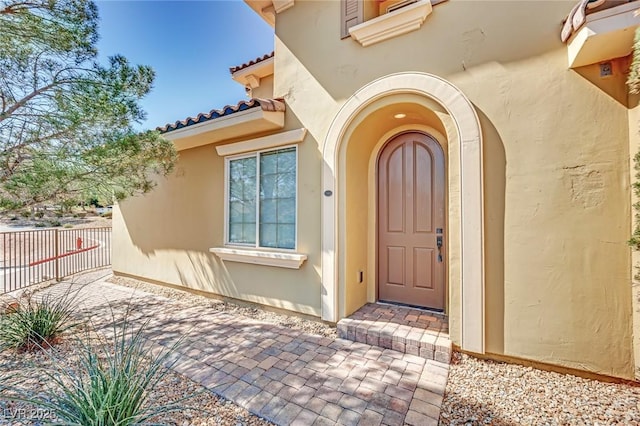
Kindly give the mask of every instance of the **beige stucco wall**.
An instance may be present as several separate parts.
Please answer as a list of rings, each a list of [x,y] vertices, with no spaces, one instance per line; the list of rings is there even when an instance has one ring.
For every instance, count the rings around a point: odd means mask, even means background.
[[[627,243],[631,227],[629,185],[630,120],[635,119],[624,104],[622,76],[600,82],[594,67],[568,71],[565,46],[559,42],[560,23],[575,2],[495,2],[451,0],[437,6],[420,30],[365,48],[350,39],[340,40],[338,1],[300,1],[277,17],[274,96],[286,98],[288,128],[306,127],[309,133],[299,152],[299,250],[310,257],[299,271],[219,261],[207,248],[223,245],[223,161],[210,145],[182,152],[177,171],[149,195],[125,201],[114,214],[114,270],[121,272],[320,316],[321,200],[322,146],[329,127],[340,107],[355,91],[377,78],[399,71],[429,72],[456,84],[475,106],[483,129],[486,351],[628,378],[634,377],[633,348],[640,354],[640,344],[632,340],[631,259]],[[389,119],[362,119],[362,126],[354,125],[342,149],[345,189],[342,249],[340,311],[349,312],[376,295],[371,286],[371,220],[362,207],[371,202],[369,166],[378,141],[396,125]],[[395,105],[422,113],[423,119],[414,123],[438,128],[448,145],[449,269],[449,319],[452,342],[460,344],[460,263],[456,254],[459,175],[459,142],[444,113],[426,102],[398,99]],[[359,269],[367,271],[363,285],[353,282]]]
[[[299,270],[221,261],[207,250],[212,247],[221,247],[224,243],[224,159],[217,154],[213,144],[180,152],[180,157],[175,172],[166,179],[159,179],[158,186],[149,194],[124,201],[113,212],[113,235],[114,241],[113,268],[115,272],[245,300],[316,316],[320,316],[320,237],[315,230],[319,220],[319,190],[316,176],[320,174],[317,156],[317,142],[308,136],[298,147],[299,162],[304,165],[305,173],[299,173],[298,252],[308,254],[308,259]],[[295,127],[296,119],[292,115],[287,122]]]
[[[559,42],[560,23],[574,2],[468,2],[452,0],[437,6],[420,30],[365,48],[351,39],[339,40],[338,2],[303,1],[278,16],[276,32],[275,96],[282,96],[316,140],[322,141],[334,115],[349,96],[372,80],[399,71],[429,72],[445,78],[459,87],[475,105],[484,131],[485,209],[486,351],[624,377],[633,376],[629,249],[626,243],[630,229],[628,112],[623,102],[621,77],[598,83],[595,69],[567,70],[566,47]],[[362,249],[346,253],[344,302],[350,311],[363,299],[364,289],[349,283],[364,260]],[[459,343],[459,289],[451,285],[449,306],[452,340]],[[346,226],[347,241],[360,241],[364,225]],[[355,187],[362,185],[363,160],[354,162],[352,171]],[[359,223],[361,212],[346,210]],[[356,196],[350,203],[358,204],[364,201]]]
[[[274,76],[270,75],[260,79],[260,84],[258,87],[251,89],[251,97],[255,98],[259,98],[268,99],[273,97],[274,81]]]

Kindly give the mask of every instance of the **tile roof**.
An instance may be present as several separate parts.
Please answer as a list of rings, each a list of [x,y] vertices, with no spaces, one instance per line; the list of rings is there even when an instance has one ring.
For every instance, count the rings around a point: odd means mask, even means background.
[[[561,42],[566,43],[573,34],[579,30],[586,21],[586,16],[592,13],[600,12],[600,11],[637,1],[638,0],[580,0],[573,8],[563,23],[561,34]]]
[[[249,67],[256,64],[271,58],[275,56],[273,51],[270,53],[266,54],[261,57],[259,57],[241,65],[236,66],[232,67],[229,68],[230,73],[232,74],[236,72]]]
[[[237,105],[233,106],[228,105],[220,110],[213,109],[208,113],[201,113],[194,117],[189,117],[183,120],[167,124],[164,126],[155,128],[161,133],[165,133],[180,129],[185,127],[204,122],[250,109],[259,107],[264,111],[285,111],[285,102],[281,99],[264,99],[254,98],[246,101],[240,101]]]

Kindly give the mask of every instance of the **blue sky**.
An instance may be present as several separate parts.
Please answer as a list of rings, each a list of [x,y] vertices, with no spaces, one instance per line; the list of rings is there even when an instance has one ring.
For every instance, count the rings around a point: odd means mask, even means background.
[[[244,88],[230,78],[228,67],[241,64],[273,50],[273,30],[241,0],[211,1],[97,1],[100,17],[100,40],[98,46],[102,58],[122,53],[131,63],[149,65],[157,72],[154,89],[142,102],[148,116],[142,128],[152,128],[230,104],[246,99]]]

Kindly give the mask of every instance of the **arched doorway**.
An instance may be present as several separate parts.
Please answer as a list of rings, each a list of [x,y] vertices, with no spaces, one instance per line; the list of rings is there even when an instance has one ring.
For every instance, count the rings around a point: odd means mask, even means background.
[[[461,252],[456,258],[455,280],[459,283],[454,290],[450,286],[448,308],[450,321],[455,318],[455,329],[450,332],[456,335],[462,349],[478,353],[484,353],[485,328],[484,299],[483,179],[482,134],[478,117],[472,104],[460,90],[448,81],[434,75],[415,72],[405,72],[385,76],[366,85],[349,98],[337,113],[327,132],[322,151],[324,165],[322,181],[322,280],[321,307],[323,320],[335,322],[346,315],[345,290],[354,277],[346,274],[346,260],[349,256],[345,243],[350,230],[346,228],[346,218],[349,211],[346,207],[346,177],[351,169],[344,158],[345,147],[351,147],[350,138],[346,136],[366,113],[367,108],[386,98],[398,95],[415,95],[424,100],[423,104],[434,111],[439,108],[449,117],[451,124],[447,129],[447,139],[454,141],[459,156],[456,168],[460,175],[452,202],[459,207],[455,221],[456,225],[456,240]]]

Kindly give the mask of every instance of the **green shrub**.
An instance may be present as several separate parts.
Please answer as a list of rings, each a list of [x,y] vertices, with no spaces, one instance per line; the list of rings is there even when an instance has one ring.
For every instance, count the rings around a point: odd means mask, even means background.
[[[67,223],[63,225],[63,228],[73,228],[73,224]]]
[[[71,315],[77,299],[67,293],[63,295],[54,297],[46,294],[40,301],[30,297],[25,300],[17,300],[0,308],[0,351],[8,348],[28,351],[43,348],[48,348],[56,343],[63,332],[74,325]]]
[[[89,344],[88,339],[80,340],[80,354],[79,367],[74,369],[62,368],[63,363],[55,363],[56,367],[42,372],[52,385],[37,397],[28,396],[22,400],[26,401],[53,414],[62,425],[103,426],[117,425],[123,426],[147,424],[156,416],[173,411],[183,410],[178,401],[169,405],[158,405],[149,398],[149,393],[166,375],[175,362],[170,359],[176,346],[153,353],[152,348],[143,335],[146,324],[136,329],[126,318],[123,322],[114,323],[110,338],[103,345]]]
[[[38,222],[33,225],[38,228],[42,228],[47,226],[47,223],[42,222]]]
[[[43,212],[45,211],[36,211],[34,214],[35,217],[38,218],[43,218],[45,213]]]
[[[62,225],[60,221],[58,220],[50,220],[48,223],[50,227],[60,227]]]
[[[105,218],[110,219],[112,218],[112,212],[104,212],[101,216]]]
[[[29,210],[24,210],[20,212],[20,215],[24,218],[30,218],[31,216],[31,211]]]

